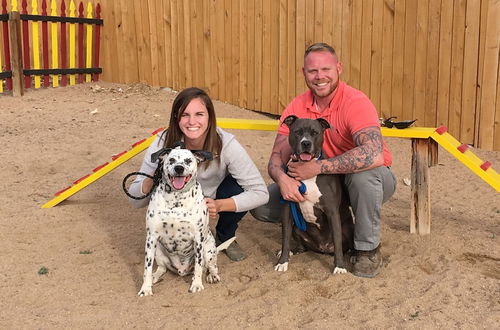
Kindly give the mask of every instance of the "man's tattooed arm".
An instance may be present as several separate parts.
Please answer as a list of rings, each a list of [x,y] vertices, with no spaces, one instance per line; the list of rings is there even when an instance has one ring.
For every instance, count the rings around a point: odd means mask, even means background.
[[[288,142],[288,137],[283,135],[278,134],[275,141],[270,158],[268,165],[268,172],[271,178],[276,182],[278,182],[280,176],[285,173],[286,165],[289,159],[292,152],[291,148]]]
[[[368,127],[356,132],[353,136],[353,140],[357,147],[346,152],[339,156],[321,161],[321,173],[324,174],[347,173],[353,173],[377,167],[382,165],[384,160],[383,153],[383,142],[381,132],[379,127]]]

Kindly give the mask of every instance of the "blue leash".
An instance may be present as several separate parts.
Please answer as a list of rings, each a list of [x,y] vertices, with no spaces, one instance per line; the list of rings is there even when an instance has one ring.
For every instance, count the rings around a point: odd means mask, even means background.
[[[281,204],[285,203],[289,203],[290,204],[290,208],[294,222],[297,228],[302,231],[306,231],[306,225],[305,220],[299,208],[297,208],[297,203],[289,201],[284,200],[281,196],[280,198],[280,202]],[[299,189],[300,194],[305,194],[307,189],[305,184],[302,181]]]

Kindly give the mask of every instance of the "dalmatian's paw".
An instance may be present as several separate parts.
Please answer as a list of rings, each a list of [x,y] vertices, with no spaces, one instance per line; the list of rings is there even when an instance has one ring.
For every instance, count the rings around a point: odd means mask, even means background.
[[[141,289],[138,294],[138,296],[144,297],[145,296],[149,296],[153,295],[152,288],[151,286],[144,286],[144,284],[141,288]]]
[[[200,280],[200,282],[195,282],[193,281],[189,290],[190,293],[200,292],[200,291],[204,290],[204,287]]]
[[[284,262],[286,263],[280,263],[276,264],[274,268],[276,270],[274,271],[284,272],[288,270],[288,262]]]
[[[206,277],[206,281],[211,284],[220,282],[220,277],[219,275],[209,274]]]
[[[334,271],[333,269],[333,274],[340,274],[347,273],[347,270],[344,268],[339,267],[335,267]]]

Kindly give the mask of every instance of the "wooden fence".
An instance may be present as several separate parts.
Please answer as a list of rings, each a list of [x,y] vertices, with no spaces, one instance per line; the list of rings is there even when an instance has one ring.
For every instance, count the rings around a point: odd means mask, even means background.
[[[101,0],[102,18],[106,21],[101,44],[101,64],[104,70],[101,79],[121,83],[141,82],[156,86],[170,87],[176,90],[195,85],[206,89],[213,98],[255,110],[279,114],[290,100],[306,89],[301,71],[304,49],[313,42],[324,41],[335,47],[343,63],[343,80],[365,92],[373,101],[382,116],[396,116],[400,119],[416,119],[419,126],[447,126],[450,132],[462,142],[486,149],[500,150],[500,1],[496,0],[140,0]]]
[[[98,76],[102,71],[99,65],[100,26],[104,23],[100,16],[100,4],[96,6],[94,16],[94,9],[91,2],[87,2],[86,10],[82,1],[76,6],[74,0],[70,0],[68,11],[65,1],[32,0],[28,7],[28,0],[21,0],[19,9],[17,0],[1,0],[1,10],[0,21],[2,25],[2,33],[0,33],[0,72],[0,85],[0,93],[4,91],[4,82],[6,90],[13,90],[14,94],[22,94],[23,88],[55,87],[67,85],[69,75],[69,85],[85,81],[98,80]],[[17,78],[20,84],[14,84]]]
[[[156,86],[168,86],[177,90],[194,85],[205,88],[213,98],[251,109],[278,114],[294,96],[305,90],[301,69],[305,47],[317,41],[327,42],[336,48],[344,65],[343,80],[365,92],[373,101],[382,116],[396,116],[400,119],[416,119],[419,126],[447,126],[450,132],[462,141],[486,149],[500,150],[500,1],[496,0],[187,0],[149,0],[137,1],[101,0],[104,18],[108,23],[103,36],[103,80],[126,83],[139,81]]]

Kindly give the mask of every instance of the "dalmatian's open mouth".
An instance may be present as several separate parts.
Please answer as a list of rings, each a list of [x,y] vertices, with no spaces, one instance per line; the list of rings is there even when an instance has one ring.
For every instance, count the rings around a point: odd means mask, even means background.
[[[172,187],[177,190],[179,190],[183,189],[186,184],[190,181],[192,176],[191,175],[185,176],[170,176],[169,174],[169,179]]]

